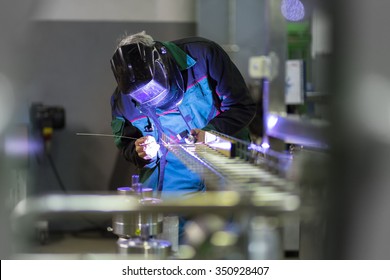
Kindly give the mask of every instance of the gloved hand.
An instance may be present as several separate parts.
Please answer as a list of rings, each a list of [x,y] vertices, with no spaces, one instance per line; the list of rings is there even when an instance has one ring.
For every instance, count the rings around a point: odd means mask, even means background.
[[[160,147],[159,143],[158,145],[155,138],[151,136],[143,136],[145,137],[138,138],[135,142],[136,151],[139,157],[145,160],[150,160],[156,157],[157,153],[160,148]]]
[[[197,143],[201,143],[205,141],[205,131],[204,131],[200,129],[192,129],[190,133],[193,137],[194,136],[196,144]]]

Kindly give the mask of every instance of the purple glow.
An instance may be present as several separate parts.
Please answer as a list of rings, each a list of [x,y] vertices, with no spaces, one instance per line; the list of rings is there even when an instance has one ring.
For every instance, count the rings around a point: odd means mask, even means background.
[[[299,21],[303,19],[305,15],[305,9],[303,3],[298,0],[283,0],[281,4],[281,11],[283,15],[287,20],[292,21]]]
[[[231,148],[231,143],[227,141],[225,142],[220,142],[208,143],[209,146],[213,148],[217,148],[223,150],[230,150]]]
[[[134,190],[130,187],[118,187],[117,190],[120,191],[132,191]]]
[[[267,128],[270,129],[274,128],[278,121],[278,117],[271,115],[269,115],[267,119]]]
[[[261,145],[251,144],[248,149],[251,150],[258,151],[256,152],[265,153],[269,148],[270,150],[270,146],[269,143],[265,141]]]
[[[10,137],[5,139],[4,147],[5,149],[5,153],[9,156],[26,156],[28,155],[30,150],[31,150],[31,146],[28,141],[27,139],[22,139],[12,138]]]
[[[166,87],[163,86],[154,80],[151,80],[150,82],[130,95],[137,101],[142,104],[156,98],[166,91],[167,91]]]
[[[230,150],[232,145],[230,141],[223,139],[215,135],[206,132],[205,135],[205,141],[204,141],[209,147],[224,150]]]
[[[265,142],[264,141],[261,145],[261,147],[265,150],[269,149],[270,147],[269,143]]]

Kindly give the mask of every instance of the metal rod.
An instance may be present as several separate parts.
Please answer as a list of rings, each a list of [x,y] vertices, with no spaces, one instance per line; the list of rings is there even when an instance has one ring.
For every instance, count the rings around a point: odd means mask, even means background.
[[[76,133],[77,136],[93,136],[110,137],[114,137],[130,139],[137,140],[138,138],[131,137],[125,136],[120,136],[108,134],[94,133]]]

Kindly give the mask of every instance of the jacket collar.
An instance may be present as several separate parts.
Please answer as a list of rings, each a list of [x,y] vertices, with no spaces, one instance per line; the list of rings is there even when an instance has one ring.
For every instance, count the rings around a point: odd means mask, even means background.
[[[182,71],[190,68],[196,64],[196,62],[192,57],[187,54],[175,44],[171,42],[161,42],[170,52],[174,58],[178,65],[180,70]]]

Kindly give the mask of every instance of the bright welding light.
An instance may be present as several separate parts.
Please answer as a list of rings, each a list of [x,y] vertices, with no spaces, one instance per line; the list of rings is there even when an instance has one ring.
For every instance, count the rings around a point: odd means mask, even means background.
[[[218,149],[223,150],[230,150],[232,146],[232,143],[229,141],[215,135],[214,135],[211,133],[206,132],[205,135],[205,141],[204,141],[209,147]]]
[[[261,145],[261,147],[265,150],[269,149],[270,147],[269,143],[265,142],[264,141]]]
[[[159,143],[158,145],[154,137],[150,136],[146,136],[146,140],[144,143],[144,151],[148,157],[152,158],[156,157],[157,154],[160,148],[160,147]]]
[[[287,20],[292,21],[299,21],[303,19],[305,15],[305,10],[304,6],[302,2],[298,0],[283,0],[281,4],[281,11],[283,15]]]
[[[278,121],[278,117],[272,115],[268,116],[267,123],[268,130],[269,129],[270,129],[274,128]]]
[[[216,142],[208,143],[209,146],[213,148],[224,150],[230,150],[231,148],[231,143],[228,141],[226,141],[221,142]]]

